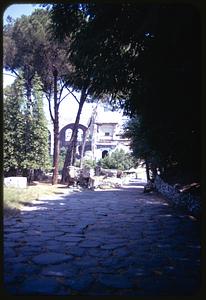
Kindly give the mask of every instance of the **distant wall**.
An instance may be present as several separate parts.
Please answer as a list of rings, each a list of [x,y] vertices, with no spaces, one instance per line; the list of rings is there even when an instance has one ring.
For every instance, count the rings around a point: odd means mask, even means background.
[[[200,197],[194,196],[192,194],[188,193],[180,192],[174,187],[163,181],[160,176],[157,175],[154,182],[156,190],[162,194],[164,196],[170,201],[170,203],[176,207],[182,208],[187,211],[196,216],[200,215],[201,206],[200,201]]]

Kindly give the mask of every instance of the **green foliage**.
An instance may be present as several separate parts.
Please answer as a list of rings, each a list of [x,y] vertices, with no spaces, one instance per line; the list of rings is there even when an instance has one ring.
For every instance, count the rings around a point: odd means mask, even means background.
[[[96,161],[91,159],[83,159],[83,167],[94,168],[96,167]]]
[[[49,153],[48,165],[46,169],[46,172],[50,172],[48,173],[52,172],[53,164],[53,155],[50,155]]]
[[[74,165],[76,167],[80,167],[80,160],[78,159],[76,159]]]
[[[133,131],[133,140],[136,140],[136,155],[149,157],[157,164],[163,167],[175,164],[180,169],[190,170],[200,176],[201,162],[201,58],[201,15],[195,7],[190,5],[172,5],[159,4],[139,5],[134,3],[104,4],[90,3],[81,5],[54,5],[52,11],[54,26],[61,35],[74,32],[71,48],[71,59],[78,71],[82,73],[87,72],[92,73],[91,90],[95,93],[107,92],[112,94],[112,98],[117,102],[119,96],[126,113],[132,116],[141,115],[142,119],[141,124],[137,129],[137,133]],[[83,8],[83,19],[87,20],[86,26],[81,27],[81,19],[77,19],[79,31],[66,24],[70,16],[74,16]],[[140,138],[140,142],[138,146],[138,138]]]
[[[4,27],[4,68],[20,76],[20,72],[25,81],[25,85],[28,104],[31,102],[32,81],[36,73],[37,73],[41,80],[42,84],[42,88],[49,102],[49,110],[52,121],[54,125],[54,161],[53,159],[54,170],[53,182],[57,181],[58,158],[57,144],[59,123],[59,106],[64,97],[62,97],[62,92],[65,85],[70,86],[64,81],[65,73],[69,78],[72,71],[71,63],[69,63],[68,54],[65,48],[69,46],[69,41],[63,42],[58,42],[54,40],[50,27],[51,21],[49,12],[44,9],[37,9],[29,16],[22,16]],[[28,160],[24,160],[25,166],[32,161],[30,156]],[[27,131],[27,140],[29,140],[29,131]],[[33,152],[28,149],[27,153]],[[30,143],[27,148],[31,148]]]
[[[127,170],[131,168],[136,166],[137,163],[132,155],[128,153],[121,149],[119,150],[117,149],[107,156],[106,156],[98,161],[98,165],[102,167],[103,168],[110,169]]]
[[[66,148],[64,147],[63,146],[60,150],[59,161],[59,165],[58,167],[60,174],[63,168],[64,163],[66,155]]]
[[[12,72],[18,73],[21,69],[22,76],[25,80],[25,84],[26,88],[29,88],[31,84],[31,79],[37,73],[40,77],[43,84],[43,90],[49,94],[52,94],[53,78],[53,64],[58,71],[59,77],[63,78],[63,75],[70,73],[71,68],[68,62],[65,46],[69,44],[67,40],[66,44],[54,41],[50,27],[51,21],[49,11],[42,9],[37,9],[29,16],[22,16],[4,26],[3,35],[4,33],[4,68]]]
[[[124,137],[129,138],[131,142],[130,145],[132,149],[133,153],[137,160],[146,161],[147,161],[148,165],[150,166],[154,166],[159,167],[165,165],[165,157],[161,156],[160,152],[156,152],[158,151],[152,147],[151,143],[149,142],[149,138],[154,132],[153,128],[150,128],[144,127],[143,121],[141,116],[137,116],[132,118],[125,124],[124,128],[125,134],[124,132]]]
[[[45,168],[44,169],[49,167],[49,162],[48,139],[48,135],[47,122],[46,118],[44,114],[43,105],[43,99],[42,84],[40,81],[39,76],[35,75],[32,81],[32,88],[33,86],[32,93],[33,98],[32,109],[33,107],[32,118],[33,120],[31,128],[31,133],[33,148],[32,150],[33,154],[33,160],[35,161],[34,168],[34,169],[43,168]]]
[[[22,165],[22,153],[24,153],[24,145],[25,123],[25,98],[23,86],[25,82],[22,80],[17,80],[11,87],[7,87],[4,91],[4,171],[9,171],[10,168],[16,169]]]
[[[15,175],[29,169],[39,169],[43,170],[49,167],[48,138],[48,133],[46,119],[44,115],[41,86],[39,78],[35,76],[32,82],[32,93],[31,102],[28,103],[25,91],[24,79],[17,79],[11,86],[6,88],[4,92],[4,171],[6,172],[13,171]]]

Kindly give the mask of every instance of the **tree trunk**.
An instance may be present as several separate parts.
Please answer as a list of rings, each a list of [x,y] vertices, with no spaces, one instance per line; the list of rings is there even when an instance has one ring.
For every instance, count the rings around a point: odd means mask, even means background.
[[[25,139],[26,141],[24,150],[25,152],[25,158],[30,152],[30,146],[31,130],[30,123],[31,113],[32,99],[31,94],[32,88],[32,84],[30,80],[29,79],[26,83],[26,96],[27,100],[26,105],[26,112],[25,119],[26,123],[25,134]]]
[[[146,171],[147,181],[151,180],[150,179],[149,169],[149,165],[147,159],[145,161],[146,167]]]
[[[54,142],[53,159],[53,171],[52,184],[54,185],[58,183],[58,175],[59,157],[59,121],[57,116],[55,116],[54,129]]]
[[[68,173],[67,175],[69,165],[74,165],[75,161],[76,148],[78,131],[78,126],[80,121],[80,117],[82,110],[83,106],[87,96],[86,92],[86,88],[83,88],[81,92],[81,94],[79,106],[72,134],[70,141],[68,146],[66,155],[63,168],[62,173],[61,183],[66,183],[67,181]]]
[[[152,168],[152,175],[153,179],[156,177],[157,173],[157,168],[158,167],[154,166]]]
[[[83,159],[85,147],[87,138],[89,131],[90,127],[94,125],[94,121],[97,113],[98,101],[95,107],[92,112],[92,114],[89,121],[88,126],[85,133],[83,137],[82,147],[80,157],[80,168],[82,168],[83,163]]]
[[[80,162],[80,168],[82,168],[83,164],[83,159],[85,147],[88,134],[89,130],[89,127],[88,127],[83,137],[82,148],[81,147]]]
[[[55,68],[53,72],[54,80],[54,139],[53,158],[53,171],[52,184],[54,185],[58,183],[58,175],[59,157],[59,106],[57,98],[57,77],[58,73],[56,69]]]

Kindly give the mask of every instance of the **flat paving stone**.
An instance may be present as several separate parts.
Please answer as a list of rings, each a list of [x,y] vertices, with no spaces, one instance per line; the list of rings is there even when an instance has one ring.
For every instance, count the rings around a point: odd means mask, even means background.
[[[28,244],[31,244],[35,242],[45,242],[53,239],[52,238],[51,236],[47,236],[45,233],[45,235],[33,236],[24,236],[23,240],[24,239]]]
[[[118,244],[120,243],[114,243],[116,244],[110,243],[112,244],[107,244],[101,245],[100,249],[101,248],[102,249],[109,250],[113,250],[121,247],[125,245],[122,243]]]
[[[22,256],[21,255],[14,257],[6,258],[6,261],[10,264],[15,264],[20,262],[24,262],[27,261],[27,257],[26,256]]]
[[[90,248],[97,247],[101,245],[101,242],[93,240],[93,241],[90,240],[86,240],[84,241],[79,244],[79,247]]]
[[[84,256],[78,259],[75,259],[74,264],[80,267],[84,268],[88,267],[97,266],[99,262],[98,259],[97,259],[93,257],[88,256]]]
[[[8,284],[14,283],[16,281],[17,277],[15,274],[10,275],[10,274],[6,275],[5,274],[3,281],[5,282],[3,283],[7,285]]]
[[[61,245],[57,244],[53,245],[55,244],[51,245],[46,245],[46,251],[51,252],[65,253],[66,250],[64,244],[61,248]]]
[[[19,294],[26,294],[26,295],[31,294],[38,295],[36,294],[43,295],[54,295],[57,290],[59,286],[59,284],[55,279],[47,278],[29,278],[31,279],[26,279],[22,284],[19,290]]]
[[[117,275],[104,274],[104,275],[99,276],[98,280],[99,280],[100,283],[108,287],[120,289],[123,289],[132,288],[133,286],[132,282],[128,278],[123,276]]]
[[[56,277],[63,277],[67,276],[67,274],[64,270],[64,272],[60,271],[44,271],[43,270],[42,275]]]
[[[4,234],[17,233],[22,232],[22,229],[26,230],[25,229],[24,227],[22,228],[23,227],[17,228],[10,227],[5,225]]]
[[[65,245],[65,249],[66,247],[67,251],[70,251],[71,248],[78,247],[78,243],[76,242],[66,242]]]
[[[46,231],[42,231],[41,235],[42,234],[45,234],[49,237],[54,237],[52,238],[59,237],[63,236],[64,232],[61,232],[56,230],[54,231],[48,231],[50,232]]]
[[[72,264],[60,264],[56,265],[53,265],[45,267],[42,269],[41,274],[45,276],[60,277],[72,277],[76,276],[79,270],[79,269]]]
[[[76,277],[75,279],[69,279],[67,282],[67,283],[71,289],[78,291],[81,291],[89,288],[92,283],[93,283],[94,279],[93,277],[88,274],[87,275],[83,277],[83,276]]]
[[[103,250],[94,248],[90,248],[88,251],[89,255],[96,257],[104,258],[105,257],[109,257],[111,255],[111,251],[109,250]]]
[[[23,275],[21,276],[27,276],[33,273],[38,270],[36,266],[28,264],[29,263],[24,262],[22,263],[18,263],[13,266],[13,273],[19,276]]]
[[[134,279],[135,278],[139,277],[146,276],[149,274],[145,268],[130,266],[128,270],[126,272],[127,276]]]
[[[35,211],[27,211],[9,220],[4,218],[4,282],[6,290],[13,295],[89,295],[130,296],[189,295],[196,291],[200,286],[201,252],[199,221],[195,221],[171,207],[160,197],[154,193],[150,195],[144,194],[142,190],[133,183],[128,187],[126,186],[118,190],[83,191],[50,199],[46,199],[43,204],[38,206],[46,209]]]
[[[71,236],[67,235],[64,235],[62,236],[54,238],[58,241],[71,242],[72,242],[76,243],[82,241],[82,238],[78,237]]]
[[[22,232],[11,232],[13,233],[8,233],[6,237],[8,239],[13,240],[15,240],[13,241],[18,240],[24,237],[24,233]]]
[[[73,255],[78,257],[83,256],[84,256],[85,252],[85,249],[84,248],[80,248],[77,246],[76,248],[75,246],[71,247],[71,244],[68,250],[69,253]]]
[[[28,245],[25,246],[16,248],[16,252],[19,257],[22,254],[20,253],[24,253],[25,257],[41,252],[41,249],[38,244],[38,246],[32,246],[32,247]]]
[[[64,255],[61,253],[44,253],[46,254],[41,254],[33,257],[33,259],[32,259],[34,263],[41,265],[55,264],[70,260],[74,257],[70,255]]]
[[[4,255],[7,257],[15,257],[16,255],[16,251],[15,253],[14,248],[8,247],[4,247]]]
[[[102,259],[101,264],[103,266],[108,268],[108,269],[110,268],[115,269],[113,268],[117,269],[121,267],[123,265],[124,267],[126,263],[127,266],[127,262],[125,261],[121,261],[121,259],[119,257],[111,256],[110,257]]]
[[[118,248],[114,250],[113,254],[118,256],[119,257],[128,257],[129,256],[129,252],[127,248],[125,247],[120,247],[122,248]]]

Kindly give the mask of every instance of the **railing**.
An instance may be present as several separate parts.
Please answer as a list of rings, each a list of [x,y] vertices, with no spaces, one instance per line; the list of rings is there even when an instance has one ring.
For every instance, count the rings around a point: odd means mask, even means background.
[[[103,138],[96,140],[96,143],[105,143],[109,142],[124,141],[128,141],[128,139],[121,138],[117,137],[113,138],[112,137],[110,138]]]

